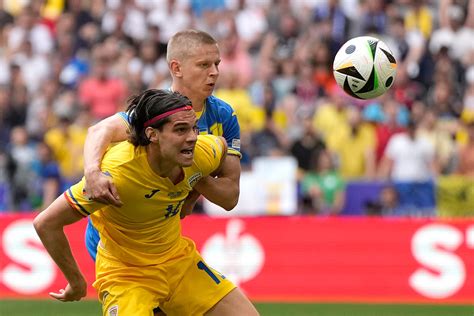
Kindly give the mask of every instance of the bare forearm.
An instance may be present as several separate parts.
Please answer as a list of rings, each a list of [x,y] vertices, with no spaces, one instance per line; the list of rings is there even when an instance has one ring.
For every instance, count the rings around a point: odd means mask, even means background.
[[[113,142],[119,142],[127,139],[127,129],[121,118],[115,115],[104,120],[89,128],[84,146],[84,169],[86,176],[88,172],[100,170],[101,161],[103,156],[109,145]]]
[[[200,193],[207,199],[212,202],[220,206],[228,211],[232,210],[236,205],[238,201],[240,192],[238,182],[233,179],[223,177],[219,178],[207,177],[202,179],[196,184],[195,189]]]
[[[63,302],[72,301],[77,301],[87,295],[87,283],[78,266],[73,256],[66,236],[63,231],[65,226],[75,223],[83,218],[78,212],[71,208],[67,202],[65,197],[61,195],[34,219],[33,225],[44,246],[52,258],[63,273],[69,284],[58,292],[50,292],[49,295],[54,298]]]
[[[71,285],[76,285],[84,283],[85,280],[73,256],[68,242],[62,228],[53,228],[47,225],[35,222],[35,228],[45,248],[63,273],[65,277]]]
[[[86,174],[89,172],[100,170],[101,161],[104,154],[107,148],[112,141],[112,135],[109,135],[104,129],[100,129],[94,126],[89,128],[88,132],[84,146],[84,170]]]
[[[240,192],[240,161],[239,157],[232,155],[228,155],[222,164],[217,179],[210,176],[202,179],[196,184],[195,189],[210,201],[220,206],[228,211],[232,210],[237,204]]]

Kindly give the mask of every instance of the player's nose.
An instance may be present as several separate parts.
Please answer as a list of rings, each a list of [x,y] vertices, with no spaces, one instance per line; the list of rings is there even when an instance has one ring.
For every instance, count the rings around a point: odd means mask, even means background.
[[[210,76],[218,76],[219,74],[219,72],[218,65],[213,64],[210,69]]]
[[[194,131],[196,130],[192,130],[188,133],[187,134],[186,141],[189,142],[196,142],[197,140],[197,136],[198,134]]]

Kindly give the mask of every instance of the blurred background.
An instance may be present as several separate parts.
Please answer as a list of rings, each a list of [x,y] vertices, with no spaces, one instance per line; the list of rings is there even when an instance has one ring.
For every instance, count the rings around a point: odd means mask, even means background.
[[[197,28],[212,34],[218,41],[221,52],[220,76],[214,94],[234,106],[241,126],[242,158],[241,201],[230,214],[202,199],[193,216],[183,222],[183,232],[194,238],[207,261],[239,284],[267,315],[357,315],[425,315],[419,310],[430,309],[426,315],[474,315],[474,278],[474,0],[465,0],[169,0],[0,0],[0,231],[3,241],[0,251],[0,315],[23,315],[14,299],[47,298],[48,289],[55,289],[65,282],[40,245],[31,227],[31,218],[82,177],[82,150],[88,126],[125,108],[126,97],[146,88],[169,88],[171,81],[166,62],[166,43],[174,33],[187,28]],[[398,62],[396,82],[384,96],[371,100],[359,100],[349,97],[335,84],[331,66],[337,50],[347,39],[367,34],[383,40],[391,49]],[[82,249],[83,222],[70,231],[78,258],[93,281],[93,264]],[[400,146],[400,139],[409,133],[415,136],[410,148]],[[338,314],[328,303],[353,303]],[[286,309],[267,302],[306,302]],[[90,303],[99,313],[94,291],[90,289]],[[44,283],[31,286],[32,277],[43,278]],[[374,310],[375,303],[394,303]]]

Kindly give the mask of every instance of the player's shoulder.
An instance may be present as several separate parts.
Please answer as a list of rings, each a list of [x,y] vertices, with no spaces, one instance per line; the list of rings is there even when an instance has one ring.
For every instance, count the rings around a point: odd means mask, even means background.
[[[212,135],[199,135],[198,138],[195,149],[195,160],[199,160],[200,157],[205,156],[210,156],[220,159],[223,153],[224,144],[222,138],[218,136]]]
[[[217,145],[218,146],[222,146],[222,137],[209,134],[205,135],[198,135],[196,146],[196,148],[198,148],[201,150],[205,150],[208,148],[213,148]]]
[[[207,98],[207,109],[216,111],[221,114],[226,114],[231,115],[234,111],[231,105],[223,100],[212,95]]]
[[[140,151],[128,141],[125,141],[111,145],[105,154],[102,162],[104,167],[105,166],[108,168],[119,168],[127,164],[136,159],[137,156],[140,155]]]

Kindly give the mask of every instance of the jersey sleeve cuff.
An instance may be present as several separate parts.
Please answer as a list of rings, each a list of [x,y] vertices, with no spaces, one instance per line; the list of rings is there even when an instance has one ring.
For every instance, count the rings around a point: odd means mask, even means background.
[[[237,157],[242,158],[242,154],[237,150],[230,148],[227,150],[227,154],[230,155],[239,156]]]
[[[70,189],[68,189],[65,193],[64,191],[64,195],[68,204],[75,210],[83,216],[86,217],[90,215],[90,213],[81,205],[79,203],[75,198],[72,193]]]

